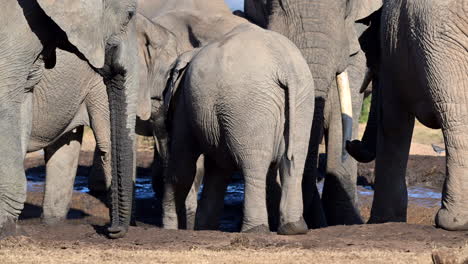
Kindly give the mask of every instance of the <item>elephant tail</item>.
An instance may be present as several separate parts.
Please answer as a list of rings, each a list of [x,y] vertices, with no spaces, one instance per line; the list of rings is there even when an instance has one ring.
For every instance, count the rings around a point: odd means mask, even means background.
[[[296,86],[290,82],[285,84],[280,82],[281,87],[285,90],[285,103],[286,101],[285,114],[286,120],[287,125],[284,130],[284,133],[286,157],[287,160],[292,163],[293,160],[294,148],[295,120],[296,112],[296,96],[297,90]]]

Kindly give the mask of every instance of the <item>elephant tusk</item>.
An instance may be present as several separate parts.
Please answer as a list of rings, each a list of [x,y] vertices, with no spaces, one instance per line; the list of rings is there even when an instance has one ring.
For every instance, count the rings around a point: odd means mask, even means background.
[[[367,89],[372,80],[373,76],[373,75],[370,69],[367,69],[366,73],[365,74],[363,82],[359,92],[362,93],[364,93]]]
[[[339,97],[341,109],[342,119],[343,138],[342,153],[342,161],[344,162],[347,158],[348,155],[345,148],[346,142],[351,140],[352,136],[353,122],[352,105],[351,94],[348,75],[347,71],[343,71],[345,72],[340,73],[336,78]]]

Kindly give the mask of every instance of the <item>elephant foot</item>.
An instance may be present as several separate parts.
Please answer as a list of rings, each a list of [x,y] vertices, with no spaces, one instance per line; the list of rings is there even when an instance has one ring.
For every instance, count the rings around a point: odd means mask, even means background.
[[[375,224],[391,222],[406,222],[406,217],[402,217],[394,216],[391,217],[387,216],[379,216],[371,215],[371,216],[368,221],[367,224]]]
[[[330,226],[341,225],[357,225],[364,224],[364,222],[361,217],[359,213],[353,211],[349,213],[343,213],[350,210],[341,209],[343,210],[341,210],[337,208],[331,208],[330,210],[326,210],[329,208],[325,208],[327,220],[327,224]],[[333,212],[329,212],[332,211],[333,209]]]
[[[1,224],[0,229],[0,240],[9,236],[13,236],[17,235],[17,228],[16,221],[13,219],[15,218],[7,217],[6,216],[6,221]]]
[[[259,225],[246,230],[242,230],[242,232],[247,233],[270,233],[268,226],[261,224],[263,225]]]
[[[108,237],[114,239],[123,238],[126,234],[128,231],[128,227],[123,226],[119,225],[120,226],[112,226],[108,228]]]
[[[301,216],[301,219],[295,222],[292,222],[281,225],[278,229],[277,233],[280,235],[293,235],[306,234],[308,230],[307,226],[303,218]]]
[[[341,225],[350,225],[363,224],[364,222],[360,214],[359,210],[357,206],[353,206],[351,201],[347,200],[337,200],[324,195],[322,195],[322,200],[325,214],[327,221],[328,226]]]
[[[445,208],[441,208],[438,212],[435,219],[436,226],[443,229],[451,231],[464,231],[468,230],[468,215],[454,214],[450,211]]]
[[[361,163],[368,163],[374,160],[376,156],[375,152],[371,151],[366,147],[365,143],[359,140],[354,140],[352,141],[346,141],[346,151],[357,161]]]

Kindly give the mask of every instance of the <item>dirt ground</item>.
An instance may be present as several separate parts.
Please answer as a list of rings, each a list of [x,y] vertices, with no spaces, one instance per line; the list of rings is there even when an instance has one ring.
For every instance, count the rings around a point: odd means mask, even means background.
[[[422,206],[420,200],[410,199],[408,214],[408,223],[392,223],[373,225],[335,226],[321,229],[311,230],[305,235],[293,236],[279,236],[275,234],[247,234],[210,231],[165,230],[158,228],[153,219],[157,211],[153,199],[138,200],[136,226],[132,226],[125,238],[116,240],[107,239],[104,234],[105,225],[108,221],[108,210],[102,200],[84,193],[75,192],[68,221],[62,225],[51,227],[44,226],[40,222],[42,192],[29,192],[26,206],[20,221],[20,236],[8,238],[0,241],[0,263],[212,263],[383,263],[468,263],[468,232],[451,232],[435,228],[433,219],[439,204],[426,205]],[[416,128],[416,142],[412,146],[407,176],[409,185],[417,184],[439,189],[445,170],[445,155],[435,153],[428,140],[435,139],[437,145],[443,146],[440,135],[425,131],[420,138]],[[145,143],[138,153],[138,166],[146,169],[152,162],[151,143],[141,139]],[[91,165],[94,146],[91,141],[86,140],[80,160],[82,167]],[[373,177],[373,164],[360,164],[359,169],[360,180],[372,185]],[[29,154],[25,164],[26,169],[41,166],[43,162],[41,153]],[[361,213],[366,220],[369,215],[372,196],[359,196]]]

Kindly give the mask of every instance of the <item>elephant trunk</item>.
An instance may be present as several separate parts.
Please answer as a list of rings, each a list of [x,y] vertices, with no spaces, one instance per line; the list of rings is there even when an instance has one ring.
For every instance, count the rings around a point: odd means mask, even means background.
[[[130,218],[131,218],[134,188],[133,175],[134,177],[134,138],[132,134],[131,128],[129,128],[127,119],[129,107],[126,92],[124,88],[125,76],[117,73],[107,85],[108,89],[110,106],[111,136],[111,152],[112,172],[111,195],[111,227],[108,229],[110,238],[122,238],[126,233],[130,224]]]
[[[132,22],[125,37],[118,46],[112,48],[111,56],[106,57],[106,63],[109,67],[106,69],[105,82],[107,87],[109,102],[111,133],[111,169],[112,173],[111,192],[111,206],[110,211],[111,225],[108,230],[110,238],[121,238],[127,233],[131,220],[134,198],[134,183],[136,171],[135,146],[136,104],[138,91],[139,77],[139,72],[135,26]]]
[[[347,71],[343,71],[345,72],[340,73],[336,78],[339,97],[340,102],[342,119],[343,139],[342,161],[344,162],[347,158],[347,153],[345,147],[347,141],[351,140],[353,127],[352,99]]]

